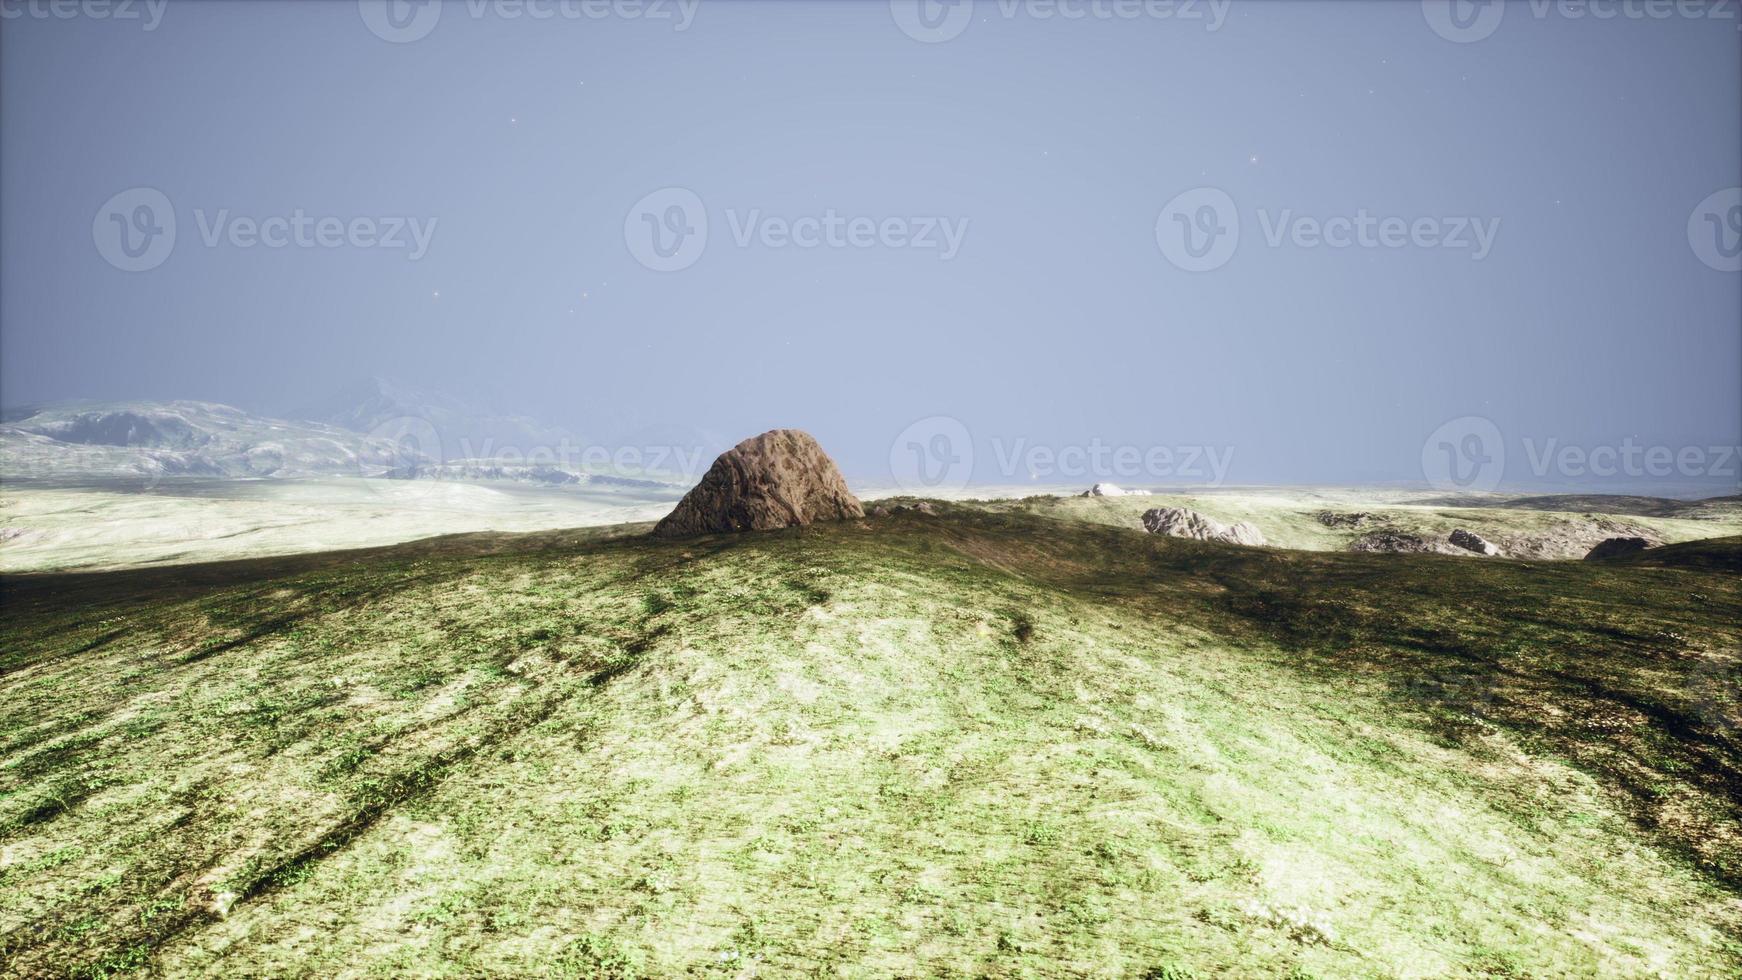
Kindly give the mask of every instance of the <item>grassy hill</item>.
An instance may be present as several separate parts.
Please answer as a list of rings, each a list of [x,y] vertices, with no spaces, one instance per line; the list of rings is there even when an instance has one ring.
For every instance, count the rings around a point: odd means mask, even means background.
[[[1030,507],[939,505],[939,512],[759,535],[660,543],[624,530],[451,537],[386,549],[124,572],[6,578],[0,676],[0,972],[9,975],[566,975],[772,974],[1073,976],[1736,975],[1742,971],[1742,659],[1742,538],[1675,545],[1620,562],[1551,562],[1243,549],[1170,539]]]

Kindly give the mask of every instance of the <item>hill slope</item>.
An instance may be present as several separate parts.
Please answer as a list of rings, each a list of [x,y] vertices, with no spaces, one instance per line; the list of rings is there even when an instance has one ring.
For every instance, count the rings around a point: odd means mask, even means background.
[[[799,531],[665,543],[618,531],[468,536],[379,550],[159,570],[4,579],[7,647],[0,655],[0,969],[18,976],[155,968],[170,975],[649,974],[696,972],[1054,975],[1734,974],[1742,968],[1742,748],[1734,694],[1742,615],[1734,538],[1637,564],[1472,561],[1431,556],[1282,553],[1156,538],[1117,528],[942,505],[939,517],[910,514]]]

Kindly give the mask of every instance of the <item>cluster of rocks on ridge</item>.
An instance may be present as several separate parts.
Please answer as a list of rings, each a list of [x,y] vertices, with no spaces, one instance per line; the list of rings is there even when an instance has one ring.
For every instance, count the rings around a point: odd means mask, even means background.
[[[861,519],[867,515],[835,465],[812,436],[797,429],[778,429],[747,439],[718,457],[702,479],[654,529],[654,536],[667,537],[786,528],[822,521]],[[1576,525],[1557,529],[1567,541],[1505,539],[1506,549],[1465,528],[1453,529],[1444,539],[1385,526],[1354,539],[1347,548],[1353,552],[1428,553],[1498,556],[1511,550],[1520,557],[1548,557],[1532,553],[1555,544],[1569,544],[1581,533],[1602,529],[1611,532],[1583,556],[1591,561],[1634,554],[1660,543],[1643,529],[1587,513]],[[1140,520],[1148,533],[1195,540],[1254,546],[1266,545],[1264,534],[1250,522],[1227,524],[1185,508],[1165,507],[1146,510]],[[1324,511],[1313,515],[1321,524],[1334,528],[1356,528],[1379,520],[1378,514]],[[936,516],[933,502],[899,500],[874,505],[870,515],[880,517],[909,513]],[[1149,496],[1149,491],[1128,491],[1108,483],[1097,483],[1081,496]]]
[[[1266,543],[1262,532],[1250,522],[1239,522],[1227,525],[1185,508],[1151,508],[1142,515],[1143,527],[1150,533],[1206,541],[1214,541],[1249,546],[1262,546]]]
[[[1504,553],[1500,547],[1475,533],[1462,528],[1454,529],[1444,540],[1392,528],[1383,528],[1359,537],[1349,544],[1348,551],[1368,553],[1428,553],[1458,555],[1500,556]]]
[[[1349,543],[1348,550],[1352,552],[1406,554],[1420,553],[1461,554],[1468,553],[1446,541],[1392,528],[1384,528],[1361,536]]]
[[[937,512],[936,506],[929,500],[920,500],[912,503],[901,502],[886,504],[880,503],[871,507],[867,513],[872,517],[884,517],[907,513],[935,516]]]
[[[835,465],[813,437],[797,429],[776,429],[745,440],[719,456],[701,480],[652,531],[657,537],[678,537],[703,534],[776,529],[825,521],[864,518],[864,511]]]
[[[1555,560],[1616,557],[1652,547],[1662,543],[1653,532],[1638,525],[1596,515],[1557,518],[1546,525],[1524,532],[1505,534],[1492,541],[1468,529],[1457,528],[1441,539],[1434,534],[1383,526],[1374,529],[1352,540],[1347,546],[1348,551],[1371,553],[1431,553],[1452,555],[1498,557],[1503,556],[1533,560]]]

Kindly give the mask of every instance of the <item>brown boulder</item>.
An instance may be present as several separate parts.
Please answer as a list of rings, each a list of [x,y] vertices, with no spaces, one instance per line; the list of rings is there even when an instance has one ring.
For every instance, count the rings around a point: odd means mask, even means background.
[[[652,531],[663,538],[702,534],[775,529],[823,521],[865,517],[862,507],[848,488],[836,465],[809,434],[795,429],[776,429],[746,440],[719,456],[701,480]]]

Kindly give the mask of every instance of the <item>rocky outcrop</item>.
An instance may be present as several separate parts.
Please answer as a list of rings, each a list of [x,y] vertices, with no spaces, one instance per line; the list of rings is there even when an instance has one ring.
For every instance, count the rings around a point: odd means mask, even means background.
[[[1354,552],[1375,553],[1439,553],[1444,554],[1461,552],[1448,543],[1407,532],[1394,529],[1382,529],[1362,536],[1351,542],[1347,550]]]
[[[1453,545],[1464,550],[1487,556],[1495,556],[1501,553],[1499,547],[1476,534],[1465,529],[1460,528],[1452,531],[1447,540]]]
[[[1358,528],[1377,521],[1376,515],[1365,512],[1352,512],[1320,511],[1313,516],[1322,525],[1332,528]]]
[[[886,517],[903,514],[916,514],[930,516],[936,516],[937,512],[935,504],[925,499],[914,502],[880,503],[872,507],[867,513],[872,517]]]
[[[1226,525],[1185,508],[1155,508],[1145,512],[1142,516],[1143,527],[1150,533],[1206,541],[1215,541],[1250,546],[1263,546],[1266,539],[1257,527],[1247,522]]]
[[[1641,537],[1611,537],[1599,543],[1585,555],[1585,560],[1598,560],[1629,555],[1643,551],[1652,546],[1650,541]]]
[[[852,495],[838,469],[812,436],[799,430],[779,428],[744,441],[718,457],[702,479],[654,529],[654,536],[675,537],[713,533],[765,530],[804,525],[815,522],[865,517],[859,501]]]
[[[1576,515],[1557,515],[1527,532],[1497,535],[1496,540],[1506,555],[1516,558],[1566,560],[1583,558],[1605,541],[1618,538],[1643,540],[1647,547],[1656,547],[1662,543],[1659,533],[1647,526],[1633,521],[1602,514],[1584,513]]]

